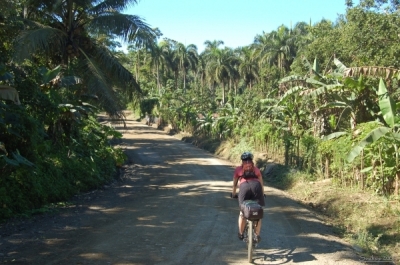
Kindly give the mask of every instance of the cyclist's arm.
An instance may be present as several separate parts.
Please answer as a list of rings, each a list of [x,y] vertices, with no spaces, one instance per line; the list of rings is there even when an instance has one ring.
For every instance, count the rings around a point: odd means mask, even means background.
[[[239,180],[239,174],[238,172],[239,168],[237,167],[234,172],[233,177],[233,186],[231,196],[234,197],[235,197],[238,184]]]
[[[239,178],[234,175],[233,179],[233,183],[232,196],[233,197],[236,195],[237,185]]]

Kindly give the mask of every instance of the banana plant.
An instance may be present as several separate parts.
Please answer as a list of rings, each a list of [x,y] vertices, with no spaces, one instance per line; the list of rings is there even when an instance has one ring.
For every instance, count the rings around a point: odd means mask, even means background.
[[[382,116],[383,120],[380,124],[380,126],[370,131],[349,153],[347,157],[347,162],[352,162],[355,158],[359,156],[362,150],[369,145],[373,143],[376,143],[379,139],[384,138],[388,139],[393,148],[387,149],[386,148],[386,152],[393,152],[388,156],[395,157],[395,169],[396,173],[395,180],[396,178],[395,187],[395,193],[398,194],[398,183],[400,175],[400,165],[398,147],[400,143],[400,118],[397,114],[397,110],[398,110],[400,106],[400,102],[395,103],[393,99],[389,94],[382,78],[380,78],[379,88],[377,94],[379,98],[379,104],[380,112]],[[363,170],[366,171],[367,169]]]
[[[218,113],[219,115],[217,119],[216,120],[216,126],[220,129],[222,136],[231,136],[234,129],[238,124],[238,121],[240,117],[240,109],[236,107],[229,103],[226,103],[223,107],[219,109]]]
[[[210,136],[214,122],[213,114],[210,110],[208,113],[202,112],[198,113],[202,116],[197,119],[198,126],[198,130],[205,134],[205,135]]]

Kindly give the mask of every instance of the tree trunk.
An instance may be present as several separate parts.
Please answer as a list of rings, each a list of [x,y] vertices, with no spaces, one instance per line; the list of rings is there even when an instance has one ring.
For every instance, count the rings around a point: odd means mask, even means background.
[[[183,75],[183,88],[185,94],[186,92],[186,74],[184,70]]]
[[[361,187],[363,191],[365,186],[364,181],[364,173],[362,171],[364,167],[364,150],[362,150],[361,155],[361,163],[360,167],[361,167],[360,171]]]
[[[300,137],[298,137],[297,140],[297,155],[296,160],[297,166],[300,170],[301,169],[300,162]]]
[[[161,95],[161,87],[159,73],[159,65],[157,64],[156,68],[157,74],[156,72],[157,76],[157,83],[158,93],[160,97]]]
[[[225,103],[225,84],[223,84],[222,87],[222,104],[220,105],[224,105]]]
[[[139,50],[137,50],[137,54],[136,65],[136,82],[139,83],[139,61],[140,63],[139,56]]]
[[[326,155],[325,162],[325,173],[324,175],[325,179],[329,178],[330,174],[329,169],[330,164],[328,155],[327,157]]]
[[[284,153],[285,161],[285,166],[288,166],[290,162],[289,160],[290,160],[289,154],[290,150],[290,147],[291,145],[289,140],[286,140],[285,143],[285,155]]]

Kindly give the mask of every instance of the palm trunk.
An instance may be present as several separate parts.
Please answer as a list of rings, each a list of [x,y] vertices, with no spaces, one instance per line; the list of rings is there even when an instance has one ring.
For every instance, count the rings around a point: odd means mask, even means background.
[[[178,70],[175,70],[174,72],[175,84],[175,88],[177,91],[178,87],[178,77],[179,75]]]
[[[355,130],[357,124],[356,120],[355,113],[351,113],[350,120],[350,124],[352,132],[353,131]]]
[[[161,86],[160,81],[159,70],[159,66],[157,63],[156,69],[157,73],[156,71],[157,81],[158,94],[161,95]]]
[[[399,183],[400,171],[397,170],[395,178],[395,189],[394,193],[397,197],[399,194]],[[398,148],[396,144],[393,146],[395,147],[396,161],[396,167],[399,168],[399,159]]]
[[[225,101],[225,84],[223,84],[222,87],[222,105],[224,105]]]
[[[139,83],[139,50],[137,50],[136,66],[136,82]]]
[[[183,72],[183,90],[185,94],[186,92],[186,74],[184,70]]]

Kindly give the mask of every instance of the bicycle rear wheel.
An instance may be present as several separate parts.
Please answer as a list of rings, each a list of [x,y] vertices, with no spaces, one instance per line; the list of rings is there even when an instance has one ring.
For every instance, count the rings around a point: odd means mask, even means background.
[[[253,252],[253,237],[254,233],[253,228],[253,222],[250,220],[247,221],[248,231],[247,229],[248,235],[248,240],[247,244],[248,248],[248,262],[252,262]]]

